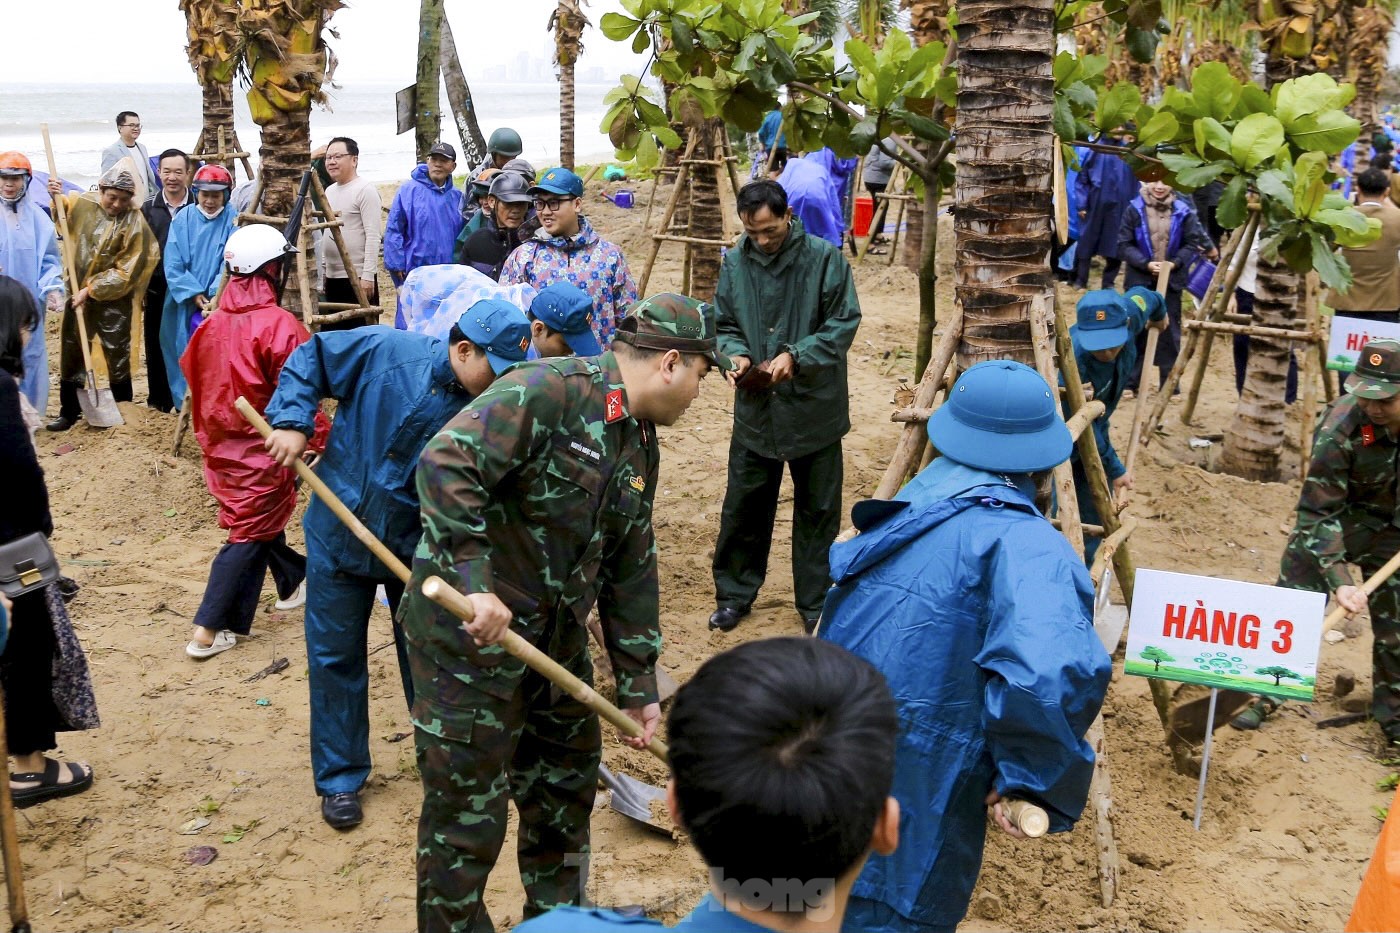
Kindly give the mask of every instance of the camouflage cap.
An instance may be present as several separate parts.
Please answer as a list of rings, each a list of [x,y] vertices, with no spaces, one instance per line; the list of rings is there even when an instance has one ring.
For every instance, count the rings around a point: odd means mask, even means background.
[[[718,351],[716,335],[715,310],[712,304],[674,293],[661,293],[634,303],[618,326],[614,339],[639,348],[679,351],[704,355],[721,371],[732,371],[736,368],[731,359]]]
[[[1377,400],[1390,398],[1400,393],[1400,341],[1392,339],[1377,339],[1368,342],[1361,350],[1352,377],[1347,386],[1347,392],[1360,398]]]

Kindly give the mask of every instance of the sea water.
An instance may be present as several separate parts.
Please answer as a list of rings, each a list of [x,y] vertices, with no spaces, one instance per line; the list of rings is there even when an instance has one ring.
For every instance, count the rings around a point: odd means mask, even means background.
[[[170,147],[191,151],[201,128],[201,91],[193,80],[180,84],[11,84],[5,89],[0,107],[0,151],[15,149],[26,153],[37,168],[47,170],[39,124],[48,122],[60,175],[86,188],[98,179],[101,151],[118,139],[114,116],[125,109],[139,113],[143,129],[139,140],[153,157]],[[405,179],[415,165],[413,131],[396,135],[395,90],[392,85],[356,84],[328,90],[328,106],[311,109],[312,148],[340,135],[355,139],[360,148],[359,173],[375,183]],[[479,83],[471,88],[479,126],[485,138],[497,127],[510,126],[519,132],[524,142],[523,156],[540,170],[557,164],[559,149],[559,95],[557,82],[503,84]],[[578,84],[576,91],[576,155],[580,163],[610,158],[614,150],[598,126],[604,114],[603,99],[611,84]],[[238,137],[256,169],[260,134],[249,114],[244,90],[234,85],[234,108]],[[441,94],[442,138],[458,149],[458,173],[470,172],[445,95]]]

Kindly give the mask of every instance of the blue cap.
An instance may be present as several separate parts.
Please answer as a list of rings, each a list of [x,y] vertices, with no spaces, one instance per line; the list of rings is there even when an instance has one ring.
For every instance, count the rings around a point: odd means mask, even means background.
[[[1130,308],[1123,296],[1112,290],[1102,289],[1087,292],[1077,304],[1077,322],[1074,328],[1080,346],[1087,351],[1105,350],[1123,346],[1131,337],[1128,327]]]
[[[566,282],[558,282],[541,289],[531,303],[529,311],[533,317],[560,334],[573,352],[580,357],[597,356],[603,352],[592,329],[593,305],[592,300],[587,293],[577,286]]]
[[[1159,321],[1167,315],[1166,298],[1160,293],[1143,286],[1136,286],[1124,291],[1124,298],[1138,306],[1146,315],[1149,321]]]
[[[994,360],[977,364],[963,373],[955,383],[947,401],[935,411],[926,425],[930,440],[941,453],[960,464],[995,472],[1026,473],[1049,469],[1069,458],[1074,442],[1060,415],[1058,400],[1045,379],[1027,365],[1006,360]]]
[[[582,180],[578,175],[568,169],[561,167],[556,167],[548,170],[540,177],[535,185],[529,189],[529,195],[535,195],[542,192],[571,197],[583,197],[584,189]]]
[[[530,341],[529,322],[521,310],[509,302],[498,299],[483,299],[474,303],[458,320],[457,325],[465,337],[485,352],[493,372],[498,375],[515,363],[525,360]]]

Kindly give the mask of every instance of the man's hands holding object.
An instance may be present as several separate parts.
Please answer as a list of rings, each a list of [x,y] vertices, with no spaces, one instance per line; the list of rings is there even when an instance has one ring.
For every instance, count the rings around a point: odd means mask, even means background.
[[[772,359],[754,366],[750,358],[743,356],[732,357],[737,369],[726,375],[732,386],[752,392],[760,392],[790,380],[796,375],[796,360],[790,352],[784,351]]]

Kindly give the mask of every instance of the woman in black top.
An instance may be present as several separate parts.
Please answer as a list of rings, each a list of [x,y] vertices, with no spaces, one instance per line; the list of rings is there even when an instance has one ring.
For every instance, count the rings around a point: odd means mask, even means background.
[[[95,728],[99,723],[85,659],[56,584],[14,598],[10,616],[11,628],[0,662],[0,684],[4,691],[5,728],[14,769],[8,778],[15,805],[21,807],[86,790],[92,783],[92,769],[81,763],[61,763],[43,754],[57,747],[56,732]],[[0,544],[37,532],[52,536],[52,522],[44,477],[21,413],[17,378],[22,376],[21,350],[38,311],[34,298],[17,280],[0,275],[0,487],[7,491],[0,509]]]

